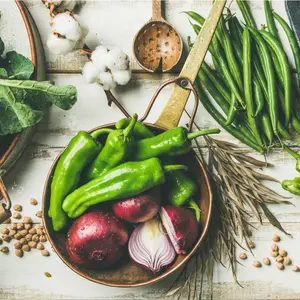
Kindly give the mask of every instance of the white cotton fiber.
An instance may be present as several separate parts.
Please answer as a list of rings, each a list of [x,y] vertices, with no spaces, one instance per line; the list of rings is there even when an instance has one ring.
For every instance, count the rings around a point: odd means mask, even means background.
[[[123,52],[122,52],[120,48],[114,47],[108,52],[106,60],[107,60],[107,66],[110,70],[114,71],[115,70],[125,70],[129,68],[129,57]]]
[[[47,45],[50,51],[56,54],[65,54],[72,51],[73,50],[75,46],[75,42],[64,38],[60,38],[53,34],[51,34],[48,39],[47,41]]]
[[[106,47],[104,46],[99,46],[92,52],[91,59],[99,71],[99,73],[105,72],[107,69],[107,55],[108,51]]]
[[[77,21],[73,16],[68,13],[59,13],[59,14],[55,16],[52,20],[51,26],[53,34],[54,33],[58,33],[63,36],[64,36],[68,39],[76,42],[81,39],[82,35],[82,30],[79,23]]]
[[[93,63],[94,62],[87,62],[84,66],[82,72],[83,75],[87,82],[88,83],[95,83],[98,79],[98,70]]]
[[[130,81],[131,77],[131,70],[116,70],[118,71],[113,71],[112,74],[114,80],[117,84],[121,85],[125,85]]]
[[[116,83],[113,79],[112,74],[109,72],[103,72],[98,75],[99,82],[103,87],[104,90],[108,90],[112,89],[116,87]]]

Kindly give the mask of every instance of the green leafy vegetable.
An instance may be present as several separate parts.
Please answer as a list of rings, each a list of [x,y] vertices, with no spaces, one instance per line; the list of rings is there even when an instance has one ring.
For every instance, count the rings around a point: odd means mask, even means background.
[[[30,79],[34,71],[34,65],[29,59],[14,51],[8,52],[5,57],[1,57],[4,51],[4,44],[0,37],[0,136],[18,133],[26,128],[34,125],[41,121],[44,114],[44,110],[53,104],[64,110],[69,110],[77,102],[77,89],[73,86],[56,87],[51,81],[38,82]]]

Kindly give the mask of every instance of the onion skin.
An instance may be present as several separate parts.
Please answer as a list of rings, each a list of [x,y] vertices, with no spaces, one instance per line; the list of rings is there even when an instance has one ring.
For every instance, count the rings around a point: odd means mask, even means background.
[[[145,222],[153,218],[158,212],[160,208],[160,188],[154,188],[140,195],[123,200],[117,202],[113,204],[112,208],[115,215],[120,218],[129,222],[134,223],[138,223]]]
[[[94,211],[85,214],[76,220],[72,225],[68,233],[66,247],[68,254],[73,262],[88,268],[97,269],[106,268],[116,263],[121,258],[125,251],[128,238],[128,233],[126,228],[120,219],[119,219],[110,212]]]
[[[160,214],[163,225],[166,230],[173,245],[178,255],[179,254],[185,254],[187,250],[193,247],[199,235],[199,224],[196,219],[193,213],[189,210],[187,208],[171,206],[161,207]]]

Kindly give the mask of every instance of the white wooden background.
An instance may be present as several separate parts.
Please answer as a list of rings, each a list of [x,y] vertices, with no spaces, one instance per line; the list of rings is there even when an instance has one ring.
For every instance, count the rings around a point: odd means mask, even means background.
[[[116,107],[108,107],[104,93],[99,86],[86,84],[79,71],[86,60],[76,52],[65,56],[53,56],[45,47],[48,78],[55,81],[58,85],[73,84],[78,88],[78,102],[71,111],[66,112],[52,108],[37,129],[35,136],[20,160],[5,178],[12,200],[23,205],[26,215],[31,215],[37,224],[41,221],[34,216],[36,209],[28,203],[31,197],[41,200],[42,191],[46,175],[54,159],[61,149],[79,129],[89,129],[98,125],[118,120],[122,116]],[[154,286],[134,289],[116,289],[95,284],[83,279],[65,266],[53,251],[50,258],[43,257],[36,251],[25,255],[21,260],[12,253],[4,257],[0,254],[0,299],[125,299],[150,299],[154,298],[167,299],[163,296],[171,281],[164,281]],[[254,250],[255,259],[249,253],[249,258],[243,262],[244,266],[238,266],[238,277],[244,288],[241,288],[233,282],[231,272],[220,266],[216,267],[213,287],[214,299],[248,299],[300,299],[300,273],[294,273],[290,267],[282,271],[277,270],[274,264],[258,269],[252,266],[253,260],[269,256],[273,233],[279,233],[267,222],[262,226],[252,220],[257,229],[253,234],[253,239],[257,246]],[[100,37],[104,43],[118,46],[131,55],[133,36],[145,21],[151,17],[151,1],[122,0],[95,1],[82,1],[81,13],[90,28],[90,33],[88,37],[88,45],[92,47],[96,46]],[[129,112],[142,114],[151,96],[159,84],[174,75],[151,75],[143,73],[132,59],[132,66],[136,71],[131,82],[127,87],[113,91]],[[274,205],[270,207],[287,230],[293,234],[293,239],[282,235],[280,246],[288,251],[294,263],[300,265],[300,198],[295,197],[291,200],[296,206]],[[185,15],[179,12],[186,10],[196,10],[206,17],[211,6],[211,1],[191,0],[167,0],[165,6],[166,18],[174,25],[185,40],[188,34],[194,36]],[[294,160],[278,148],[267,159],[276,166],[265,171],[281,180],[298,175],[294,169]],[[38,0],[24,0],[35,20],[45,44],[49,30],[48,12]],[[196,121],[203,128],[218,126],[200,104]],[[251,6],[258,24],[264,24],[263,1],[252,1]],[[171,90],[165,90],[148,120],[155,121]],[[286,17],[283,1],[273,1],[274,8],[282,15]],[[237,142],[223,130],[219,138]],[[47,278],[43,272],[49,272],[53,278]],[[272,185],[275,189],[281,192],[280,186]],[[294,141],[292,145],[297,146],[298,142]],[[209,299],[207,290],[205,299]],[[183,123],[188,119],[184,116]],[[205,291],[209,286],[205,285]]]

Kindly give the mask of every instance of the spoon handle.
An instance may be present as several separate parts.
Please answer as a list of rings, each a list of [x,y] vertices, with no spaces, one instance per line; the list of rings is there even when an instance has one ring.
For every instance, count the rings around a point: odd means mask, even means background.
[[[209,15],[204,24],[187,58],[179,76],[187,78],[190,82],[194,83],[209,46],[214,33],[223,10],[227,0],[216,0],[214,3]],[[176,85],[173,90],[171,95],[164,109],[158,119],[156,124],[166,128],[173,128],[177,126],[181,117],[190,94],[190,90],[184,89],[177,85]]]
[[[163,20],[162,13],[162,5],[161,0],[152,0],[152,21],[161,21]]]

